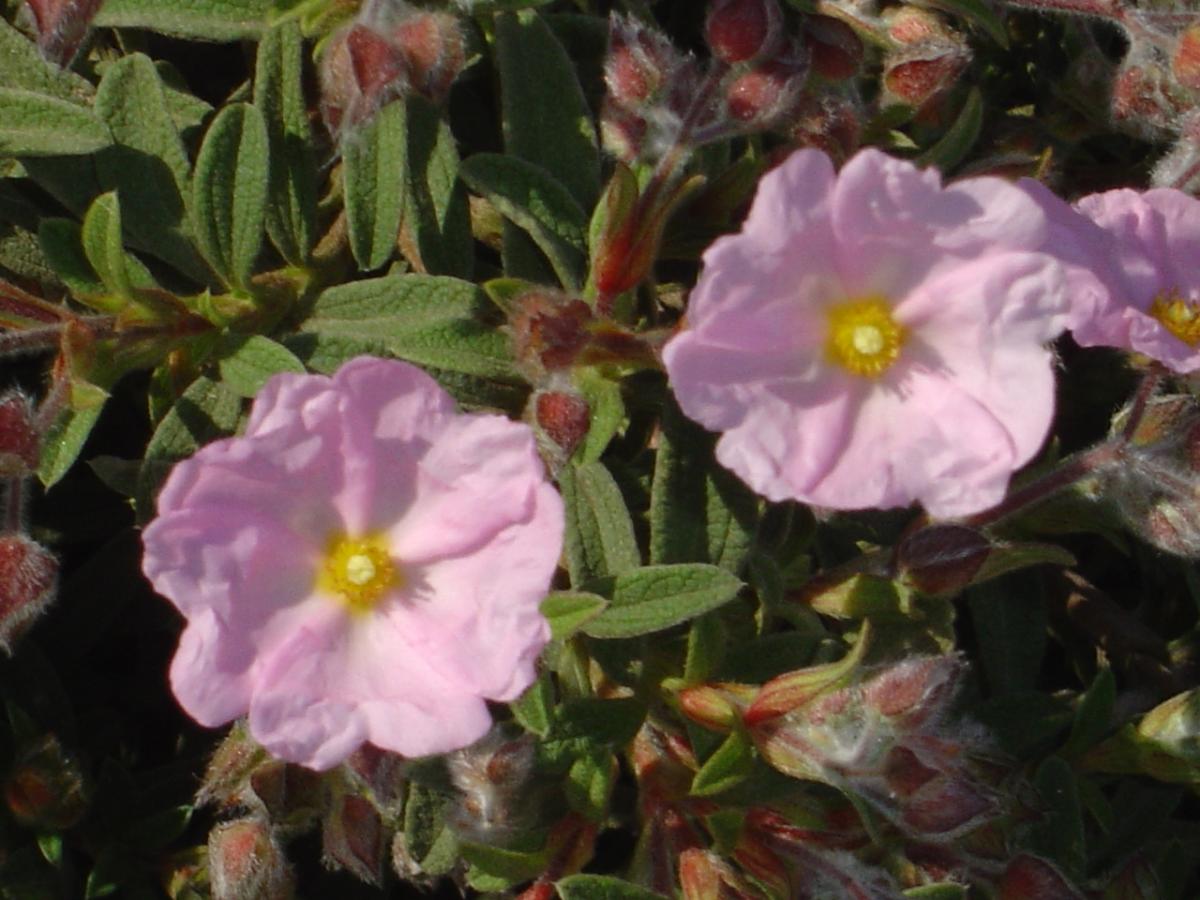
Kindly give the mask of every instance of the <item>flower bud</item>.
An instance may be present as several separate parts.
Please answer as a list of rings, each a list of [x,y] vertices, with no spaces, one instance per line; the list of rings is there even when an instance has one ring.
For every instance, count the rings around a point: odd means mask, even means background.
[[[539,381],[544,373],[564,370],[571,367],[589,339],[592,311],[586,303],[549,290],[533,290],[517,298],[512,308],[510,330],[514,356],[518,363],[534,381]]]
[[[833,94],[819,96],[809,95],[802,97],[793,115],[789,134],[792,144],[799,147],[817,147],[838,162],[844,162],[860,147],[865,113],[853,99]]]
[[[590,426],[590,409],[586,401],[578,394],[561,391],[540,391],[534,397],[535,422],[538,428],[566,457],[570,456],[586,436]]]
[[[780,38],[782,15],[776,0],[712,0],[709,7],[705,30],[706,40],[714,56],[729,64],[747,62],[774,52]]]
[[[293,896],[293,877],[282,850],[269,824],[256,816],[217,824],[208,835],[209,869],[212,900],[290,900]]]
[[[697,848],[688,848],[679,857],[679,878],[683,900],[748,900],[757,896],[744,879],[724,860],[713,852]]]
[[[935,42],[888,55],[885,61],[883,84],[887,93],[893,100],[914,107],[920,107],[944,92],[954,85],[972,58],[967,45],[944,42]]]
[[[619,107],[629,110],[639,110],[659,99],[667,90],[676,71],[683,58],[664,35],[633,18],[613,14],[610,20],[609,50],[604,62],[604,72],[609,98]]]
[[[16,641],[53,600],[56,592],[58,565],[54,557],[40,545],[24,535],[12,533],[0,535],[0,647],[10,654]]]
[[[26,4],[31,11],[36,24],[38,46],[45,59],[61,67],[67,67],[75,56],[90,27],[91,23],[104,0],[27,0]]]
[[[606,97],[601,108],[600,131],[602,144],[605,150],[623,163],[632,164],[644,155],[649,127],[646,119],[622,107],[613,101],[611,97]]]
[[[25,394],[19,391],[9,391],[0,396],[0,479],[25,477],[33,473],[38,463],[40,437],[34,422],[34,410],[31,402]]]
[[[838,19],[829,16],[811,15],[804,22],[804,40],[810,56],[813,71],[819,76],[830,81],[841,81],[854,77],[858,72],[863,62],[864,52],[862,41],[850,26]]]
[[[1181,33],[1178,37],[1171,63],[1171,70],[1178,84],[1191,90],[1200,90],[1200,25],[1192,25]]]
[[[87,808],[87,802],[82,772],[77,762],[68,755],[55,735],[47,735],[21,753],[4,781],[3,791],[6,804],[14,819],[26,827],[40,831],[59,831],[72,827],[82,818]]]
[[[1181,111],[1180,106],[1172,96],[1167,72],[1152,59],[1130,52],[1120,67],[1113,81],[1111,91],[1111,112],[1115,122],[1140,135],[1152,138],[1160,138],[1173,133],[1176,120]]]
[[[252,799],[248,791],[250,776],[256,768],[271,761],[267,752],[251,738],[245,720],[238,720],[213,754],[196,797],[196,803],[201,806],[215,803],[222,807],[248,804]]]
[[[736,683],[709,683],[685,688],[679,691],[676,696],[681,711],[691,720],[707,728],[719,731],[728,731],[737,724],[745,710],[753,700],[757,690],[756,686]]]
[[[725,97],[727,114],[734,120],[748,127],[761,128],[773,125],[788,117],[798,104],[808,72],[809,60],[807,51],[801,44],[794,44],[790,54],[772,59],[746,72],[737,75],[726,88]]]
[[[922,528],[902,538],[896,548],[895,565],[903,582],[924,594],[934,596],[955,594],[967,587],[983,565],[991,551],[991,545],[987,538],[974,529],[955,525],[934,525]]]
[[[377,886],[382,884],[385,853],[388,843],[384,825],[379,813],[369,801],[355,794],[341,793],[336,798],[322,824],[322,844],[324,860],[331,865],[345,869],[366,883]]]
[[[454,15],[437,12],[418,12],[402,20],[391,32],[392,43],[399,49],[407,66],[409,82],[413,88],[434,102],[440,104],[446,99],[452,84],[462,70],[466,62],[464,36],[458,20]]]
[[[966,778],[950,774],[942,774],[928,780],[903,800],[899,824],[910,832],[929,840],[950,840],[981,824],[998,813],[996,801],[982,786]]]
[[[503,844],[521,817],[524,800],[528,799],[528,788],[534,760],[534,743],[527,735],[508,740],[502,729],[496,728],[475,744],[449,755],[446,762],[451,781],[459,792],[456,807],[449,815],[449,819],[462,831],[480,843]]]
[[[960,40],[958,36],[937,13],[920,7],[908,5],[892,6],[884,12],[888,37],[897,45],[903,47],[917,46],[937,42],[947,42],[956,43]]]
[[[953,696],[964,668],[960,659],[953,655],[908,658],[885,668],[866,681],[861,688],[864,706],[891,720],[894,726],[913,729],[938,720]]]
[[[340,134],[361,124],[401,90],[406,83],[407,73],[402,54],[385,37],[366,25],[353,24],[332,36],[320,63],[321,114],[331,134]]]
[[[1084,900],[1084,896],[1074,888],[1060,872],[1047,861],[1028,855],[1020,855],[1011,861],[1000,879],[998,900],[1028,900],[1033,897],[1039,900]]]

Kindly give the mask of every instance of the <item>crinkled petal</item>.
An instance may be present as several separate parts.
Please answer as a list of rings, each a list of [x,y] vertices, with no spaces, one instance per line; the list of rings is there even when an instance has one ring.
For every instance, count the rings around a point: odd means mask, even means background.
[[[250,671],[254,663],[253,647],[224,631],[213,610],[200,610],[190,620],[182,634],[170,670],[170,680],[173,692],[183,709],[199,723],[208,727],[217,727],[245,714],[249,708],[253,682]]]
[[[466,554],[481,546],[511,524],[526,521],[533,507],[536,490],[546,479],[530,428],[499,416],[474,415],[459,417],[447,424],[420,461],[415,472],[415,495],[407,512],[391,530],[391,545],[397,557],[409,564]]]
[[[1026,462],[1040,449],[1050,428],[1054,410],[1054,379],[1051,355],[1044,345],[1061,333],[1069,313],[1067,284],[1062,266],[1045,254],[1016,252],[990,255],[960,266],[919,287],[893,310],[897,320],[911,332],[903,354],[910,361],[917,361],[937,377],[978,401],[1007,431],[1017,452],[1010,462],[1015,466]]]
[[[801,256],[804,261],[822,264],[831,259],[832,235],[829,230],[830,200],[835,182],[835,174],[830,158],[818,150],[802,149],[792,154],[785,161],[762,177],[743,229],[751,244],[761,246],[766,254],[782,253]]]
[[[1120,271],[1124,295],[1120,299],[1123,304],[1145,311],[1159,291],[1169,287],[1167,263],[1171,250],[1162,216],[1136,191],[1122,189],[1086,196],[1077,205],[1080,211],[1111,235],[1115,262]]]
[[[868,148],[851,159],[839,174],[832,205],[832,220],[837,243],[838,267],[852,296],[902,297],[919,283],[959,264],[963,258],[976,258],[995,249],[1035,250],[1043,243],[1047,221],[1035,202],[1020,190],[999,178],[971,178],[943,188],[935,169],[920,170],[908,163]]]
[[[468,552],[438,559],[420,569],[419,582],[408,600],[388,613],[419,655],[461,691],[501,701],[514,700],[535,679],[534,662],[549,638],[548,626],[539,609],[561,552],[563,521],[562,498],[546,483],[532,490],[532,505],[525,521],[511,525]]]
[[[1128,323],[1128,339],[1122,343],[1128,348],[1146,355],[1162,363],[1176,373],[1184,374],[1200,369],[1200,347],[1190,346],[1172,333],[1158,320],[1135,309],[1126,309]]]

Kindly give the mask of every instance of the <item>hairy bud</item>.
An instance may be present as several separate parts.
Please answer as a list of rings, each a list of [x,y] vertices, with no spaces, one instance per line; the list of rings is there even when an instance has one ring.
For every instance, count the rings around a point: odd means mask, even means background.
[[[24,535],[11,533],[0,535],[0,647],[10,654],[16,641],[51,603],[56,593],[58,564],[54,557],[38,543]]]
[[[971,60],[970,49],[964,44],[938,42],[918,46],[890,54],[886,60],[882,79],[887,95],[895,102],[899,102],[915,107],[920,107],[947,91],[957,80]]]
[[[838,19],[829,16],[813,15],[806,19],[804,27],[804,40],[809,52],[814,73],[828,81],[841,81],[852,78],[857,75],[864,59],[864,48],[861,40],[850,26]]]
[[[82,772],[76,760],[67,753],[54,735],[47,735],[21,752],[4,781],[3,789],[4,799],[9,811],[16,820],[27,827],[43,831],[56,831],[70,828],[82,818],[87,808],[87,801]]]
[[[280,845],[269,824],[256,816],[217,824],[208,835],[209,869],[212,900],[290,900],[293,896],[293,877]]]
[[[969,528],[953,525],[935,525],[920,529],[902,539],[896,547],[895,565],[903,581],[922,593],[935,596],[954,594],[967,587],[983,565],[991,551],[991,544],[981,533]]]
[[[37,41],[39,49],[47,60],[65,68],[71,63],[88,32],[92,21],[102,5],[103,0],[27,0],[26,5],[32,13],[38,33]]]
[[[568,458],[588,434],[590,423],[590,408],[584,398],[573,392],[551,390],[538,392],[533,397],[535,423],[540,431]]]
[[[770,60],[746,72],[736,75],[727,87],[725,96],[727,113],[732,119],[746,127],[760,128],[774,125],[788,117],[796,108],[807,77],[809,62],[807,50],[800,44],[794,44],[790,53]]]
[[[776,0],[712,0],[707,14],[705,33],[708,44],[714,56],[729,64],[743,63],[768,55],[776,49],[780,38],[782,15]]]
[[[437,104],[444,102],[454,81],[463,69],[466,60],[464,37],[458,19],[453,15],[437,12],[417,12],[403,19],[392,31],[390,37],[405,60],[410,86]]]
[[[474,840],[484,843],[503,844],[521,818],[525,800],[529,799],[528,786],[534,760],[534,744],[525,736],[508,739],[500,728],[494,730],[472,746],[455,752],[446,758],[452,784],[460,791],[456,807],[450,814],[451,821]]]
[[[1000,879],[998,900],[1028,900],[1033,897],[1042,900],[1084,900],[1083,894],[1076,890],[1058,870],[1047,861],[1028,855],[1020,855],[1011,861]]]
[[[15,478],[28,476],[37,468],[40,439],[34,420],[33,406],[29,398],[21,391],[9,391],[0,396],[0,478]]]
[[[539,380],[544,373],[569,369],[588,342],[593,315],[591,308],[585,302],[548,290],[535,290],[522,295],[514,302],[510,320],[510,331],[514,354],[517,362],[533,380]]]
[[[384,862],[388,843],[385,827],[378,811],[366,798],[350,793],[339,793],[322,823],[322,839],[323,857],[328,863],[346,870],[368,884],[378,886],[382,884]]]

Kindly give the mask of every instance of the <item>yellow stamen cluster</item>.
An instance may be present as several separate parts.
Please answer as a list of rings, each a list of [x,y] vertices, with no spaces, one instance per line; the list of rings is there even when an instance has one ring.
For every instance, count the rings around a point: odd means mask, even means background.
[[[338,597],[354,612],[367,612],[375,607],[386,591],[401,585],[400,574],[388,553],[385,539],[377,535],[360,538],[338,535],[331,539],[317,577],[319,589]]]
[[[846,301],[828,309],[829,330],[826,345],[827,356],[830,360],[858,376],[877,377],[896,361],[905,338],[905,330],[892,318],[889,304],[879,296]]]
[[[1186,344],[1193,347],[1200,344],[1200,305],[1195,301],[1186,300],[1175,291],[1162,291],[1153,301],[1149,310],[1149,315],[1158,320],[1169,331]]]

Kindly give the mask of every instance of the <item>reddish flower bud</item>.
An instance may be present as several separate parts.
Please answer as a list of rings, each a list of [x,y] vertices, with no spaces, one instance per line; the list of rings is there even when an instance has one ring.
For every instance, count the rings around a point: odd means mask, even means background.
[[[392,41],[402,54],[407,66],[409,80],[412,87],[436,103],[444,102],[452,84],[462,70],[466,60],[464,37],[458,19],[451,14],[435,12],[420,12],[405,18],[391,32]]]
[[[1173,133],[1176,120],[1182,110],[1178,102],[1171,95],[1170,80],[1165,70],[1151,59],[1131,58],[1131,53],[1122,64],[1111,85],[1111,106],[1113,119],[1136,133],[1150,137],[1160,137]]]
[[[996,801],[979,785],[967,779],[950,775],[941,775],[922,784],[911,796],[904,799],[900,822],[905,828],[927,839],[947,840],[957,836],[977,826],[998,813]]]
[[[27,396],[19,391],[9,391],[0,396],[0,479],[26,477],[37,468],[40,444],[40,436],[35,426],[33,405]]]
[[[822,96],[803,96],[792,118],[790,137],[793,144],[800,147],[811,146],[822,150],[839,162],[845,162],[860,146],[865,114],[853,100],[833,94]]]
[[[712,730],[727,731],[735,726],[758,692],[756,686],[736,683],[710,683],[685,688],[676,695],[681,711],[691,720]]]
[[[293,878],[281,847],[268,823],[255,816],[217,824],[208,835],[209,871],[212,900],[290,900],[293,896]]]
[[[633,18],[613,15],[610,20],[609,50],[604,63],[605,80],[609,98],[620,107],[631,110],[637,110],[652,102],[665,91],[683,58],[664,35]]]
[[[963,670],[963,663],[954,655],[909,658],[886,668],[866,681],[863,686],[863,702],[865,706],[892,720],[894,725],[912,729],[937,720],[952,697]]]
[[[759,896],[728,863],[715,853],[697,848],[689,848],[679,856],[679,879],[684,900],[751,900]]]
[[[384,36],[363,24],[352,24],[332,37],[321,59],[320,70],[321,97],[320,110],[327,127],[332,134],[343,133],[367,120],[388,100],[397,95],[406,83],[407,72],[402,55]]]
[[[976,530],[957,525],[935,525],[920,529],[902,538],[896,548],[895,564],[903,581],[917,590],[928,595],[947,595],[957,593],[969,585],[992,551],[990,541]]]
[[[1179,35],[1171,62],[1172,72],[1178,84],[1191,90],[1200,90],[1200,25],[1192,25]]]
[[[6,804],[13,817],[24,826],[41,831],[57,831],[70,828],[81,819],[87,808],[87,802],[82,772],[78,764],[64,749],[55,736],[47,735],[21,753],[4,781],[3,791]]]
[[[882,773],[890,791],[902,798],[910,796],[939,775],[939,771],[925,765],[913,751],[903,746],[895,746],[889,751]]]
[[[197,805],[217,804],[221,806],[247,805],[255,801],[249,787],[249,778],[257,768],[272,761],[268,753],[250,737],[248,729],[244,720],[238,720],[212,756],[196,798]]]
[[[518,363],[533,380],[538,380],[546,372],[560,371],[571,367],[588,340],[593,316],[591,308],[583,301],[550,291],[536,290],[524,294],[517,298],[512,307],[510,330],[514,355]]]
[[[65,68],[74,58],[90,27],[91,23],[104,0],[27,0],[27,5],[32,12],[38,33],[37,43],[44,57],[49,61]]]
[[[524,736],[509,740],[500,728],[494,730],[475,744],[449,755],[446,761],[451,780],[459,792],[458,802],[448,818],[463,832],[482,843],[502,844],[522,816],[534,760],[534,746],[531,738]]]
[[[387,840],[384,825],[377,809],[363,797],[346,793],[337,797],[322,824],[322,839],[323,857],[328,863],[346,870],[365,882],[377,886],[381,885]]]
[[[587,435],[590,425],[590,409],[586,401],[577,394],[560,391],[543,391],[534,395],[534,418],[537,426],[564,455],[569,457]]]
[[[885,63],[883,83],[888,94],[897,101],[915,107],[922,106],[947,90],[955,83],[972,58],[970,51],[965,45],[940,43],[931,45],[925,45],[903,53],[892,54]]]
[[[1083,894],[1076,890],[1058,870],[1047,861],[1028,855],[1020,855],[1011,861],[1000,880],[998,900],[1029,900],[1033,898],[1040,900],[1084,900]]]
[[[706,39],[714,56],[730,64],[750,61],[774,52],[779,42],[782,16],[776,0],[711,0],[706,21]]]
[[[39,544],[22,534],[2,534],[0,538],[0,647],[11,654],[14,643],[53,600],[56,592],[58,565],[54,557]]]
[[[898,45],[907,47],[938,42],[959,42],[960,38],[937,13],[920,7],[908,5],[900,5],[888,8],[884,13],[888,36]]]
[[[748,126],[767,127],[784,119],[796,108],[807,76],[809,61],[807,52],[802,45],[795,45],[791,54],[784,58],[776,58],[735,77],[726,89],[725,99],[728,115],[733,119]]]
[[[864,56],[862,41],[850,26],[838,19],[829,16],[813,15],[806,19],[804,27],[804,40],[810,55],[813,71],[821,77],[833,81],[840,81],[854,77],[860,69]]]
[[[605,150],[624,163],[631,164],[641,157],[646,147],[646,140],[649,128],[646,119],[622,107],[613,101],[611,97],[606,97],[602,106],[600,124],[601,141]]]

